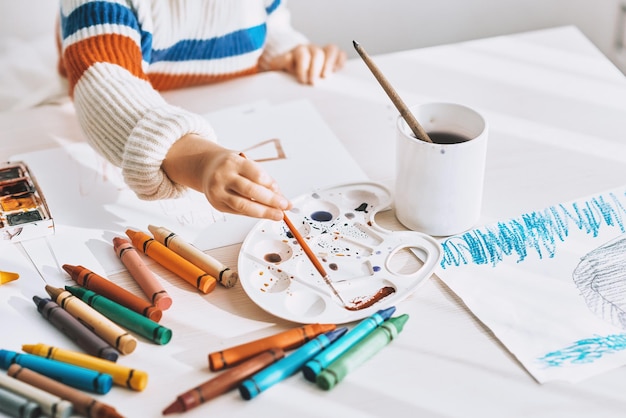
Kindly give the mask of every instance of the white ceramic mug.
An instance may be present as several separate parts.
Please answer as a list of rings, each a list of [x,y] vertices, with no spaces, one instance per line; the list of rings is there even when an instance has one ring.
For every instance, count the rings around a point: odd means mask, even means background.
[[[435,137],[434,132],[444,132],[459,135],[465,138],[463,142],[447,144],[431,143],[416,138],[404,119],[399,117],[397,123],[396,156],[395,208],[397,219],[407,228],[434,236],[447,236],[461,233],[475,226],[480,217],[482,201],[485,165],[488,134],[488,124],[480,114],[471,108],[456,103],[427,103],[409,108],[426,133]]]

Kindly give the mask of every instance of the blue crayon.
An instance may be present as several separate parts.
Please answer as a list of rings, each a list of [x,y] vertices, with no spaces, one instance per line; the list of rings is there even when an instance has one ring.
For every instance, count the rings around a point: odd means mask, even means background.
[[[290,355],[263,369],[241,383],[239,387],[240,395],[248,401],[273,385],[291,376],[301,369],[304,364],[346,333],[347,328],[340,328],[320,335],[314,339],[303,345]]]
[[[306,379],[312,382],[316,382],[317,375],[333,361],[385,321],[390,318],[395,311],[396,307],[390,307],[378,311],[369,317],[363,320],[341,338],[340,338],[325,350],[306,363],[302,369]]]
[[[4,413],[11,417],[20,418],[36,418],[42,415],[40,405],[20,395],[3,388],[0,388],[0,413]]]
[[[111,375],[82,367],[46,358],[39,356],[0,349],[0,368],[7,370],[13,364],[18,364],[24,367],[40,373],[55,380],[78,389],[100,394],[105,394],[109,392],[113,385],[113,379]]]

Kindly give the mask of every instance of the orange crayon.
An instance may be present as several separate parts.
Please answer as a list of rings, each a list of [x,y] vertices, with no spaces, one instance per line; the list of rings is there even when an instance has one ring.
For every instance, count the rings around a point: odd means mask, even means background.
[[[137,339],[128,332],[78,298],[74,296],[68,291],[61,288],[56,288],[47,284],[44,289],[50,295],[51,299],[108,343],[123,354],[129,354],[135,350],[137,343]]]
[[[141,288],[145,295],[151,300],[153,305],[162,310],[166,310],[171,306],[172,302],[171,298],[160,284],[152,272],[143,261],[136,250],[127,239],[120,237],[115,237],[113,240],[114,250],[131,275]]]
[[[62,267],[68,273],[72,279],[80,285],[122,305],[129,309],[149,318],[158,323],[162,317],[162,311],[152,304],[109,280],[82,266],[73,266],[65,263]]]
[[[263,338],[236,346],[218,352],[214,352],[208,355],[209,366],[212,371],[217,371],[240,363],[255,355],[272,348],[280,348],[284,350],[289,350],[300,346],[321,334],[336,329],[336,324],[309,324],[294,328]]]
[[[206,294],[212,291],[216,287],[217,279],[209,274],[166,247],[144,232],[139,231],[135,231],[128,229],[126,233],[130,239],[134,247],[138,249],[165,268],[174,273]]]
[[[159,227],[152,225],[147,227],[157,241],[184,258],[204,271],[217,278],[218,282],[225,287],[229,288],[234,286],[238,280],[238,273],[226,266],[216,259],[200,250],[192,244],[186,241],[180,236],[169,230],[164,227]]]

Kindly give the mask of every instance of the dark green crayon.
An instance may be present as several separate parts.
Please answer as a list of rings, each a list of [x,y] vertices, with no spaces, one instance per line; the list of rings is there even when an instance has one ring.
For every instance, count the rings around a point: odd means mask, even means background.
[[[119,325],[127,329],[140,335],[145,338],[162,345],[166,344],[171,340],[172,334],[171,330],[148,318],[131,310],[120,304],[81,286],[65,286],[65,290],[69,291],[73,295],[89,305],[97,311]]]
[[[316,378],[316,383],[321,389],[329,390],[339,383],[348,373],[359,366],[381,350],[391,342],[402,330],[409,317],[408,313],[388,319],[378,327],[327,366]]]

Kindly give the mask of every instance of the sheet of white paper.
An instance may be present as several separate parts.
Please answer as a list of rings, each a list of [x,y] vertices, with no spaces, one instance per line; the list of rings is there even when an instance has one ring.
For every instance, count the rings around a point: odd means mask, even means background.
[[[469,308],[519,360],[535,379],[541,383],[553,380],[577,381],[626,364],[626,234],[626,186],[621,188],[522,215],[516,218],[479,228],[442,241],[444,257],[437,274],[464,302]]]
[[[124,183],[120,170],[107,162],[84,142],[51,149],[13,156],[12,160],[22,160],[27,163],[40,184],[55,222],[56,235],[46,238],[59,264],[81,264],[100,274],[109,274],[122,270],[123,266],[112,251],[112,239],[116,236],[124,236],[127,228],[146,231],[149,224],[165,226],[203,250],[240,243],[258,220],[246,217],[221,213],[212,208],[202,194],[191,190],[179,199],[156,201],[141,201]],[[245,152],[248,158],[257,160],[277,181],[286,197],[294,197],[318,188],[338,184],[367,180],[367,176],[352,158],[311,104],[303,100],[273,106],[263,105],[242,106],[207,116],[216,130],[221,143],[232,149]],[[51,257],[45,246],[27,245],[33,250],[29,253],[41,272],[45,271],[49,280],[62,280],[67,277],[64,271],[50,261]]]

